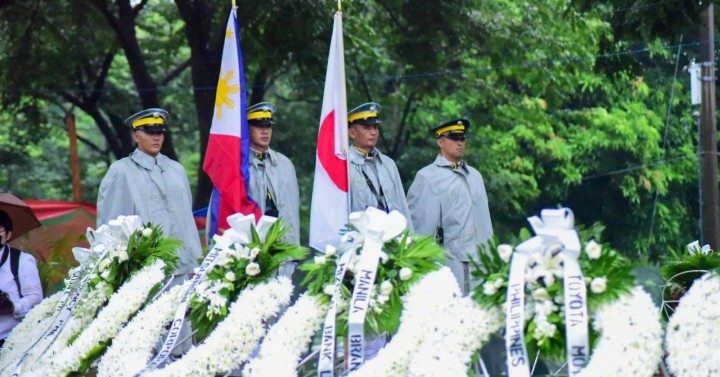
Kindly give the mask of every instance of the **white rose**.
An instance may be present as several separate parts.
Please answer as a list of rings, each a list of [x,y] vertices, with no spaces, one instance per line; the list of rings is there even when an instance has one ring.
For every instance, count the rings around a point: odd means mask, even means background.
[[[545,275],[543,278],[543,281],[546,287],[547,285],[548,287],[554,284],[555,280],[554,275],[550,274],[549,275]]]
[[[599,294],[605,291],[607,287],[607,279],[604,277],[599,277],[593,279],[590,284],[591,291],[596,294]]]
[[[129,258],[127,251],[121,250],[118,254],[118,258],[120,262],[127,261]]]
[[[250,250],[250,259],[252,260],[256,258],[259,253],[260,253],[261,249],[257,247],[254,247],[254,248]]]
[[[389,300],[389,296],[383,294],[378,296],[377,301],[380,305],[384,304]]]
[[[326,257],[324,256],[315,256],[314,259],[314,263],[318,265],[322,265],[326,263]]]
[[[101,260],[98,266],[99,271],[103,271],[108,267],[110,266],[111,262],[109,259],[105,258]]]
[[[326,285],[323,290],[324,293],[330,296],[333,296],[335,291],[335,286],[331,284],[327,285]]]
[[[497,293],[497,289],[494,284],[490,282],[487,282],[483,284],[483,293],[488,296],[493,295],[496,293]]]
[[[593,240],[591,240],[587,244],[586,243],[585,250],[587,254],[590,259],[597,259],[601,256],[602,252],[602,246],[597,243]]]
[[[144,230],[143,228],[142,235],[145,237],[149,237],[151,236],[153,232],[151,228],[145,228]]]
[[[388,280],[386,280],[382,282],[380,286],[380,292],[384,295],[388,295],[392,292],[393,288],[393,287],[392,283]]]
[[[410,279],[412,276],[413,272],[410,268],[404,267],[399,271],[399,276],[402,281],[406,281]]]
[[[505,281],[501,278],[497,278],[493,283],[496,288],[501,288],[504,282]]]
[[[228,271],[225,275],[225,279],[232,282],[233,281],[235,281],[236,277],[233,271]]]
[[[507,263],[510,261],[513,251],[513,247],[507,244],[502,244],[497,247],[497,249],[498,253],[502,260]]]
[[[337,249],[333,246],[329,244],[327,246],[326,244],[325,254],[327,257],[331,257],[335,255],[336,255]]]
[[[250,276],[254,276],[260,273],[261,270],[259,265],[257,263],[253,262],[247,265],[245,270],[246,274]]]

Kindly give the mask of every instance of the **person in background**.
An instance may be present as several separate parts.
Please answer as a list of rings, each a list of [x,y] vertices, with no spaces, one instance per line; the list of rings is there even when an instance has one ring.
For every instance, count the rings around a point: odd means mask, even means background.
[[[370,206],[375,207],[386,212],[396,210],[403,214],[408,220],[408,229],[413,231],[413,227],[404,190],[397,167],[394,161],[380,152],[376,147],[379,138],[381,121],[378,117],[381,108],[379,104],[371,102],[359,106],[348,112],[349,136],[352,141],[352,146],[349,151],[348,156],[350,163],[349,175],[351,212],[363,211]]]
[[[456,119],[430,129],[440,150],[434,162],[421,169],[417,174],[408,192],[408,199],[411,215],[415,229],[419,234],[434,235],[437,241],[447,250],[446,265],[449,266],[465,294],[474,288],[470,272],[470,258],[477,258],[478,246],[487,242],[493,234],[487,196],[482,175],[463,160],[466,144],[466,135],[470,125],[468,119]]]
[[[261,102],[248,108],[247,113],[250,136],[251,157],[249,169],[250,183],[249,194],[257,203],[263,214],[283,219],[285,225],[289,230],[281,239],[296,244],[300,244],[299,191],[296,172],[293,164],[286,156],[270,147],[274,125],[273,116],[276,109],[273,103]],[[290,277],[293,275],[297,262],[285,262],[279,268],[278,275]]]
[[[183,245],[177,250],[178,266],[173,275],[179,280],[184,280],[198,264],[198,260],[201,256],[201,245],[192,211],[192,198],[186,172],[182,165],[160,153],[167,130],[166,125],[169,115],[164,109],[151,108],[134,114],[124,122],[132,128],[132,137],[138,146],[130,155],[113,163],[100,184],[97,203],[97,226],[105,224],[121,215],[139,215],[143,222],[152,222],[162,227],[166,236],[175,238],[183,241]]]
[[[166,236],[181,240],[183,243],[176,251],[178,263],[168,286],[181,284],[190,277],[202,254],[201,244],[192,212],[192,197],[186,172],[182,165],[160,153],[167,130],[166,125],[169,115],[164,109],[152,108],[136,113],[124,121],[132,130],[132,137],[138,146],[130,155],[113,163],[100,184],[97,205],[97,226],[105,224],[121,215],[137,215],[145,222],[151,222],[161,227]],[[176,349],[180,355],[188,350],[191,342],[189,321],[185,321],[181,330],[180,344]]]
[[[286,156],[270,147],[273,133],[275,106],[267,101],[253,105],[247,109],[248,124],[250,131],[251,160],[250,167],[250,183],[249,192],[251,197],[255,199],[263,214],[283,219],[288,231],[282,239],[295,244],[300,244],[299,191],[296,172],[293,164]]]
[[[4,346],[5,340],[12,330],[28,312],[33,307],[42,301],[43,293],[35,258],[30,254],[10,247],[9,242],[13,229],[13,221],[5,211],[0,210],[0,347]]]

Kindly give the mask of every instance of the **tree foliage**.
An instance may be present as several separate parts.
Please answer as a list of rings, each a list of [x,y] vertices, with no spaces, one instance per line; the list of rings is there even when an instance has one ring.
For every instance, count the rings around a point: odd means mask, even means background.
[[[496,233],[508,237],[526,224],[525,217],[544,208],[567,204],[582,225],[605,224],[604,240],[632,256],[654,257],[698,237],[696,126],[687,98],[688,81],[681,69],[693,57],[698,16],[704,5],[646,1],[544,1],[374,0],[343,2],[348,108],[373,100],[383,105],[380,148],[396,160],[407,188],[417,170],[431,162],[437,151],[427,129],[450,119],[464,116],[471,121],[467,160],[484,174]],[[26,196],[63,199],[69,196],[64,161],[36,158],[47,152],[64,154],[64,117],[69,111],[78,115],[86,197],[90,201],[107,164],[132,150],[129,132],[121,121],[141,107],[162,106],[171,112],[172,141],[167,152],[178,157],[194,179],[196,208],[206,205],[211,186],[201,168],[210,126],[228,4],[203,1],[58,0],[50,7],[38,0],[0,2],[0,121],[9,132],[0,134],[0,162],[11,175],[0,186]],[[250,104],[268,99],[278,105],[273,145],[294,161],[301,187],[303,218],[307,218],[326,59],[336,1],[239,1],[238,14]]]

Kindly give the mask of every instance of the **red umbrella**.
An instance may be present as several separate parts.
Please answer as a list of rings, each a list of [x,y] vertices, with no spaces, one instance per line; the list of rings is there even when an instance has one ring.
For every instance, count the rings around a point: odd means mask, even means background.
[[[10,193],[0,193],[0,209],[6,212],[12,220],[13,224],[12,238],[10,238],[10,241],[23,235],[31,230],[41,226],[41,224],[33,212],[29,205]]]

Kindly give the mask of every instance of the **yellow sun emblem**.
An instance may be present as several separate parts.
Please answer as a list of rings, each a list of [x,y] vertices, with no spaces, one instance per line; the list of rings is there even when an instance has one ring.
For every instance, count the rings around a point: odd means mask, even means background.
[[[222,110],[224,105],[229,109],[233,109],[234,105],[233,101],[229,98],[231,94],[238,94],[240,90],[239,85],[230,85],[234,75],[234,70],[228,70],[224,78],[221,76],[218,82],[215,102],[216,112],[216,118],[221,120],[222,116]]]

